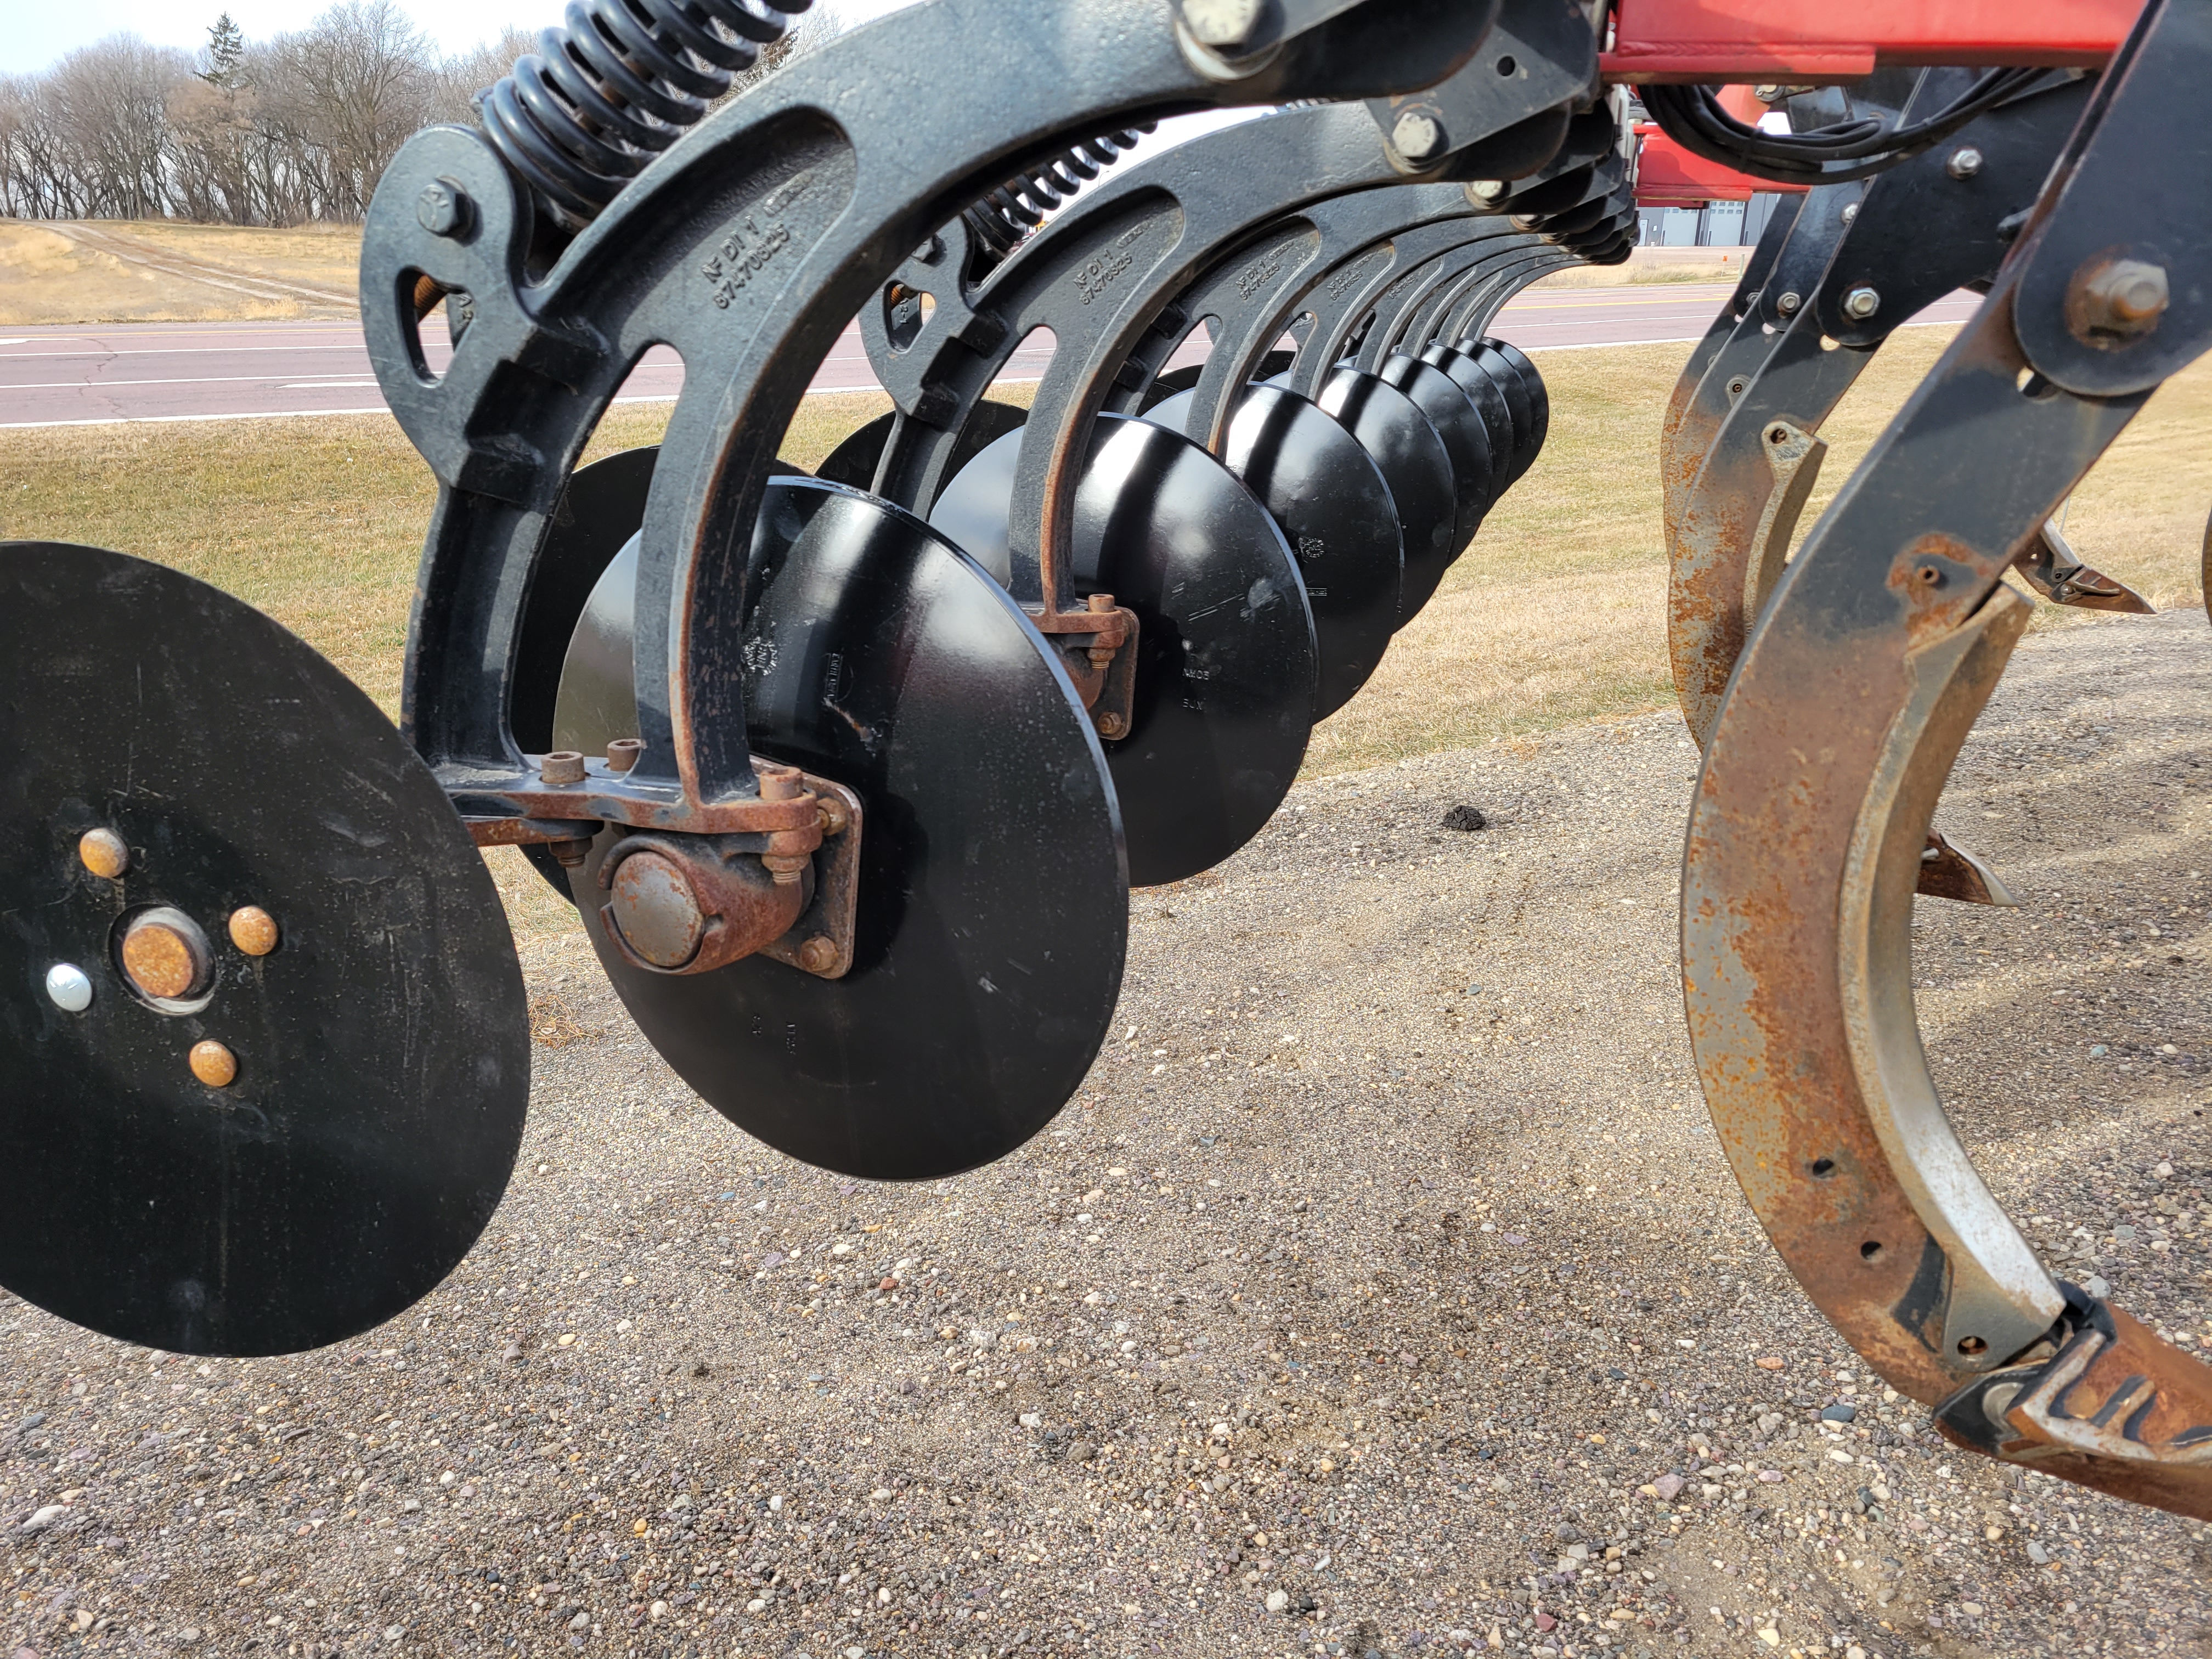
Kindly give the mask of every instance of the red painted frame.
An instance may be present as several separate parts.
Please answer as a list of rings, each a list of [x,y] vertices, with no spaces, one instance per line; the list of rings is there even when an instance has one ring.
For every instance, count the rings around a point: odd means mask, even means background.
[[[1601,58],[1604,77],[1612,82],[1826,83],[1858,78],[1881,65],[1925,65],[2097,67],[2108,58],[2141,11],[2142,0],[1615,0],[1613,46]]]

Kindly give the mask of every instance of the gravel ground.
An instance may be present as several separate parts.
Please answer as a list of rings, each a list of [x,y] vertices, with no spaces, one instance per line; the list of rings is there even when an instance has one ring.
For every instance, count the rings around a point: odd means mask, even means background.
[[[1676,860],[1692,754],[1673,717],[1656,716],[1305,785],[1268,833],[1218,873],[1138,897],[1124,1014],[1086,1089],[1048,1134],[1001,1165],[924,1188],[849,1183],[766,1153],[693,1099],[633,1032],[573,940],[532,956],[540,1069],[524,1161],[491,1231],[448,1283],[404,1319],[343,1348],[276,1360],[203,1363],[92,1338],[17,1302],[0,1310],[0,1521],[9,1651],[223,1654],[1136,1655],[1897,1655],[2205,1654],[2212,1532],[1952,1452],[1832,1334],[1766,1247],[1715,1146],[1690,1071],[1673,968]],[[2051,1255],[2181,1339],[2209,1343],[2207,902],[2204,620],[2176,613],[2033,637],[1963,761],[1942,822],[2023,893],[2021,911],[1927,906],[1917,969],[1930,1051],[1983,1169]],[[1442,827],[1460,804],[1490,815],[1480,833]]]

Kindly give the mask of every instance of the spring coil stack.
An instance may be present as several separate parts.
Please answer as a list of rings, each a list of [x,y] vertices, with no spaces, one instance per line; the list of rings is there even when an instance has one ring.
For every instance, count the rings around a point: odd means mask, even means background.
[[[757,64],[762,48],[783,39],[792,15],[805,9],[811,0],[783,0],[783,9],[736,0],[569,0],[563,26],[542,31],[537,52],[526,55],[478,100],[487,135],[507,163],[568,229],[592,222],[631,178],[705,114],[710,103],[729,91],[737,76]]]
[[[1118,130],[1082,140],[1042,165],[1014,176],[986,195],[963,214],[982,250],[993,262],[1004,258],[1059,204],[1133,148],[1140,136],[1155,131],[1157,123],[1145,122],[1133,128]]]

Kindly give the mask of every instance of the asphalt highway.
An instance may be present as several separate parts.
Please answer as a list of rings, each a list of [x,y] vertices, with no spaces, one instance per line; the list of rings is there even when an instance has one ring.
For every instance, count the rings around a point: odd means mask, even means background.
[[[381,412],[385,408],[357,323],[332,321],[120,325],[15,328],[0,331],[0,428]],[[1727,284],[1684,283],[1533,290],[1505,308],[1492,331],[1530,351],[1688,340],[1698,337],[1729,290]],[[876,386],[857,329],[848,327],[817,373],[812,389],[825,392]],[[672,352],[660,347],[647,354],[630,376],[618,401],[672,399],[681,386],[684,368]],[[1957,321],[1970,314],[1977,301],[1963,293],[1938,302],[1915,320],[1924,323]],[[1049,356],[1048,343],[1018,349],[1009,365],[1008,379],[1034,378]],[[426,355],[434,371],[450,356],[440,322],[426,327]]]

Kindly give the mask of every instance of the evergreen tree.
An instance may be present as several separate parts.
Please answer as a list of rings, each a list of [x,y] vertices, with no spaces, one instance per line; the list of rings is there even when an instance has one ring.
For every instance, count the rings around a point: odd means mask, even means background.
[[[210,40],[205,51],[207,68],[200,72],[200,78],[215,86],[227,88],[234,84],[245,52],[242,33],[228,12],[223,12],[208,31]]]

